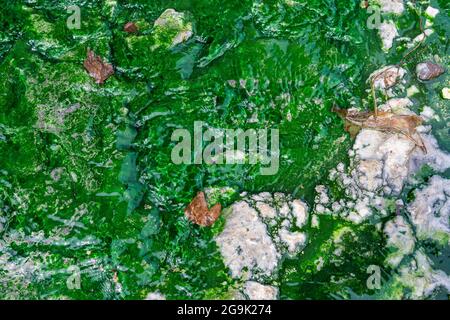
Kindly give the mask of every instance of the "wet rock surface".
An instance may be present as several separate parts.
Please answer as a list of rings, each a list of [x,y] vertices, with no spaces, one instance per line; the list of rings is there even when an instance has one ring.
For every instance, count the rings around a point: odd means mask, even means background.
[[[404,11],[405,7],[403,1],[404,0],[379,0],[375,1],[372,1],[372,4],[379,4],[381,7],[381,11],[384,13],[402,14]]]
[[[445,69],[439,65],[428,61],[427,62],[419,63],[416,68],[416,72],[417,76],[420,80],[426,81],[431,80],[438,77],[445,72]]]
[[[411,215],[411,219],[415,227],[417,235],[420,239],[425,239],[429,238],[434,239],[444,244],[450,243],[450,180],[435,175],[424,188],[415,192],[415,200],[408,206],[408,211]]]
[[[154,32],[156,39],[157,43],[166,46],[173,47],[181,43],[186,41],[193,36],[193,23],[189,13],[179,12],[173,9],[166,9],[161,15],[154,23]],[[172,42],[168,43],[165,43],[166,39],[168,39]]]
[[[233,277],[242,277],[246,279],[255,279],[273,276],[279,266],[279,262],[283,255],[297,253],[306,244],[307,236],[305,232],[301,231],[308,221],[307,205],[299,200],[291,198],[281,193],[260,193],[236,203],[224,211],[226,222],[223,230],[215,239],[226,264],[230,269]]]
[[[0,44],[0,197],[0,299],[16,299],[316,299],[348,299],[364,297],[379,299],[446,299],[449,290],[448,267],[448,168],[450,162],[448,132],[448,74],[433,77],[427,65],[416,73],[416,64],[430,60],[447,69],[446,12],[440,1],[379,0],[358,2],[338,0],[324,4],[319,1],[196,1],[194,6],[179,0],[168,8],[167,3],[151,1],[78,1],[81,12],[80,29],[67,9],[74,1],[6,1],[0,10],[1,37]],[[172,130],[192,127],[200,119],[208,128],[280,129],[280,171],[273,176],[258,176],[256,166],[246,164],[234,166],[174,164],[170,158]],[[329,108],[334,104],[359,116],[367,114],[352,137],[345,132],[341,121]],[[372,290],[367,284],[372,271],[382,274],[381,289]],[[380,24],[368,26],[369,7],[381,15]],[[186,214],[185,209],[199,190],[204,190],[206,201],[195,201]],[[95,53],[87,68],[83,67],[88,47]],[[225,207],[223,216],[210,206],[219,203]],[[245,152],[233,153],[237,160],[246,160]]]
[[[243,293],[246,298],[250,300],[276,300],[278,297],[278,289],[272,286],[263,285],[253,281],[247,281],[244,286]]]

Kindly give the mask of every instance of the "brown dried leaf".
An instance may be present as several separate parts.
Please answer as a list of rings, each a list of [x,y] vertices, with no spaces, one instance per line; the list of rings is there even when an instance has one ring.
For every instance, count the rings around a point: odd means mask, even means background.
[[[203,226],[211,226],[219,217],[221,213],[221,204],[215,204],[210,210],[208,207],[205,196],[204,192],[199,192],[185,210],[185,214],[188,219],[198,225]]]
[[[136,24],[132,22],[128,22],[124,27],[124,31],[130,33],[136,33],[138,32],[138,28]]]
[[[341,109],[337,107],[333,107],[333,111],[343,118],[345,122],[345,126],[344,129],[354,138],[360,129],[365,128],[386,132],[393,132],[405,135],[410,139],[426,153],[426,150],[422,140],[416,130],[423,122],[422,118],[416,115],[398,115],[391,112],[378,112],[376,116],[371,112],[361,112],[354,110],[349,110]]]
[[[105,61],[103,61],[101,57],[95,55],[95,54],[92,50],[88,49],[87,57],[84,62],[84,66],[89,73],[89,75],[95,79],[97,84],[103,84],[110,76],[114,74],[113,66]]]
[[[363,123],[363,127],[383,131],[393,131],[401,133],[409,134],[413,134],[418,126],[422,124],[422,118],[416,115],[397,115],[390,112],[379,112],[377,118],[371,116]]]

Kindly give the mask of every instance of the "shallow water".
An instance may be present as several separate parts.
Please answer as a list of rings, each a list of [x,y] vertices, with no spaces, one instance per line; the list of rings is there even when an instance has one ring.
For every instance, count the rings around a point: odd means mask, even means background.
[[[184,209],[198,191],[211,187],[233,187],[236,192],[232,197],[220,199],[224,208],[240,198],[239,193],[283,192],[303,200],[312,208],[317,184],[329,184],[327,173],[341,162],[349,163],[348,152],[354,142],[343,129],[343,121],[330,110],[333,105],[371,109],[372,103],[366,78],[374,71],[386,65],[398,63],[408,50],[399,40],[388,53],[383,52],[377,31],[366,29],[367,14],[358,1],[328,0],[300,1],[279,0],[93,1],[12,0],[0,8],[0,127],[0,209],[1,261],[14,270],[7,272],[0,267],[0,298],[140,299],[157,289],[171,299],[227,298],[239,281],[231,278],[213,239],[223,228],[223,217],[211,228],[198,228],[184,219]],[[326,217],[317,230],[310,229],[309,244],[297,256],[283,260],[278,278],[269,282],[279,287],[281,299],[329,299],[375,294],[365,286],[367,265],[382,264],[386,253],[384,235],[369,223],[356,226],[342,220]],[[213,128],[246,129],[272,128],[280,130],[280,170],[274,176],[260,176],[258,165],[176,165],[171,161],[172,131],[176,128],[185,128],[192,132],[194,121],[203,121]],[[441,149],[450,151],[449,126],[450,104],[440,96],[443,83],[448,83],[448,74],[425,85],[411,78],[408,85],[415,85],[422,91],[415,95],[413,111],[420,112],[425,105],[432,106],[439,118],[431,123]],[[167,7],[190,13],[194,21],[194,36],[186,42],[171,49],[161,47],[151,50],[155,44],[151,34],[153,23]],[[429,1],[440,13],[433,26],[435,32],[405,67],[413,74],[417,62],[437,55],[448,66],[449,7],[446,1]],[[358,236],[350,240],[340,268],[328,263],[318,272],[314,263],[320,257],[328,261],[333,249],[328,242],[333,232],[347,226]],[[102,86],[96,85],[82,67],[88,47],[115,66],[117,72]],[[414,37],[420,33],[418,13],[408,8],[398,21],[400,37]],[[74,3],[81,8],[81,29],[67,29],[67,6]],[[77,266],[81,273],[81,290],[71,290],[66,284],[70,266]],[[138,36],[123,32],[123,24],[135,20],[143,29]],[[405,199],[417,186],[408,186],[402,195]],[[448,256],[440,263],[448,274]],[[438,256],[443,249],[438,247],[431,255]],[[416,7],[425,10],[428,0]],[[343,192],[336,187],[336,197]]]

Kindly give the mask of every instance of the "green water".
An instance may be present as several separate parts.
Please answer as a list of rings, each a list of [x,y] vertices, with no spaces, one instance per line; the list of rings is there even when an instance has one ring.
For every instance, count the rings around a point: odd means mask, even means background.
[[[183,219],[184,209],[198,191],[210,187],[233,187],[237,192],[233,198],[220,200],[225,207],[239,198],[241,192],[286,192],[313,205],[315,185],[327,183],[328,171],[341,162],[347,163],[352,140],[343,130],[343,122],[330,111],[333,104],[370,108],[366,80],[370,73],[387,64],[397,63],[408,49],[397,43],[388,55],[383,52],[377,32],[366,28],[367,15],[358,1],[338,0],[291,1],[275,0],[265,1],[251,0],[110,1],[4,0],[0,10],[0,214],[5,219],[1,252],[11,264],[22,267],[11,274],[0,268],[0,298],[142,299],[150,292],[160,290],[170,299],[226,299],[238,281],[232,279],[213,240],[223,225],[223,217],[211,228],[200,228]],[[385,256],[383,235],[370,224],[354,227],[356,236],[341,268],[337,269],[326,261],[332,249],[326,243],[334,232],[348,223],[327,217],[318,230],[312,230],[309,244],[298,257],[284,260],[278,281],[281,299],[302,299],[348,297],[349,289],[359,295],[374,293],[365,289],[366,266],[382,262]],[[280,130],[281,170],[274,176],[259,176],[259,166],[246,165],[240,166],[176,165],[171,162],[171,133],[176,128],[193,129],[193,121],[203,121],[215,128],[275,128]],[[188,41],[171,49],[163,47],[151,50],[155,44],[151,34],[153,23],[167,7],[190,13],[195,23],[195,36]],[[426,85],[415,82],[423,91],[415,97],[416,112],[424,105],[433,105],[441,118],[432,125],[442,149],[450,150],[449,129],[450,106],[439,97],[442,84],[435,82]],[[434,25],[435,32],[424,47],[406,67],[413,71],[416,61],[438,54],[448,66],[449,6],[445,0],[430,3],[442,12]],[[88,47],[114,65],[117,72],[102,86],[97,86],[82,67]],[[420,33],[418,13],[409,8],[399,20],[400,36],[414,36]],[[81,7],[81,29],[67,29],[67,8],[72,3]],[[82,281],[80,290],[70,290],[66,285],[70,265],[80,266]],[[137,21],[143,30],[137,36],[123,32],[123,25],[130,21]],[[325,260],[324,268],[318,272],[312,264],[321,255]],[[25,273],[26,261],[37,269]],[[257,115],[258,123],[247,122],[253,115]],[[61,116],[72,105],[76,110]],[[340,282],[332,282],[330,277],[341,278]],[[70,221],[79,223],[68,228]],[[235,79],[237,86],[229,85]]]

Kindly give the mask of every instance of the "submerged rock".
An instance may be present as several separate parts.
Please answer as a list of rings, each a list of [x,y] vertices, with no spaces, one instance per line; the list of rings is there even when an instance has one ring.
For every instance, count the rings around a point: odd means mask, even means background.
[[[272,194],[268,193],[260,193],[251,197],[241,200],[225,210],[224,214],[226,221],[224,229],[215,239],[226,264],[234,278],[242,277],[247,280],[273,276],[283,255],[296,253],[306,244],[306,234],[295,229],[304,227],[307,221],[307,206],[299,200],[293,200],[281,193]]]
[[[324,203],[320,200],[316,200],[315,212],[319,214],[335,214],[355,223],[360,223],[372,216],[375,212],[383,216],[388,214],[385,196],[397,196],[401,193],[406,182],[425,164],[431,167],[438,172],[443,172],[450,167],[450,154],[440,150],[437,141],[429,132],[430,128],[425,126],[419,126],[415,135],[416,139],[412,139],[407,135],[394,131],[382,131],[365,128],[360,131],[356,138],[352,149],[349,153],[351,160],[347,173],[343,164],[330,172],[330,180],[337,180],[344,189],[349,200],[339,202]],[[398,115],[410,116],[415,114],[407,108],[413,104],[408,98],[395,98],[389,100],[379,108],[382,112],[388,110]],[[326,198],[322,190],[316,190],[319,194],[316,199]],[[423,148],[418,148],[417,139],[421,140]]]
[[[276,300],[278,296],[278,290],[276,287],[268,285],[263,285],[257,282],[253,281],[248,281],[244,284],[243,292],[244,296],[248,299],[251,300]]]
[[[428,37],[434,33],[434,30],[429,28],[426,29],[412,40],[412,41],[407,44],[408,47],[411,48],[418,44],[418,43],[422,42]]]
[[[422,250],[417,250],[414,255],[413,259],[400,267],[398,272],[393,279],[391,285],[391,290],[395,295],[389,298],[398,299],[402,299],[406,298],[411,299],[423,299],[428,297],[440,288],[445,288],[448,292],[450,289],[450,278],[443,270],[434,270],[432,261],[431,261]],[[409,293],[405,297],[405,292]],[[410,290],[405,291],[406,288]]]
[[[421,80],[425,81],[433,79],[437,77],[438,77],[445,72],[444,68],[437,64],[427,61],[428,62],[419,63],[416,68],[416,73],[418,78]]]
[[[188,13],[178,12],[173,9],[166,9],[161,15],[154,23],[154,34],[156,43],[155,46],[158,47],[160,46],[165,47],[173,47],[181,43],[186,41],[193,36],[193,21]]]
[[[404,11],[404,7],[403,0],[376,0],[372,2],[378,3],[381,7],[381,12],[384,13],[402,14]]]
[[[166,297],[164,295],[159,292],[153,292],[149,293],[146,297],[145,300],[166,300]]]
[[[442,90],[442,94],[443,98],[448,100],[449,98],[450,100],[450,88],[443,88]]]
[[[408,210],[411,216],[412,221],[415,226],[418,238],[423,239],[434,239],[444,244],[449,243],[450,245],[450,180],[437,176],[433,176],[430,180],[428,185],[422,189],[415,192],[415,200],[408,206]]]
[[[401,262],[404,257],[414,252],[415,244],[415,240],[413,232],[411,227],[408,223],[403,216],[396,216],[394,219],[387,222],[385,226],[384,231],[387,237],[387,247],[395,250],[394,252],[390,253],[386,260],[389,266],[394,268],[398,266]]]

